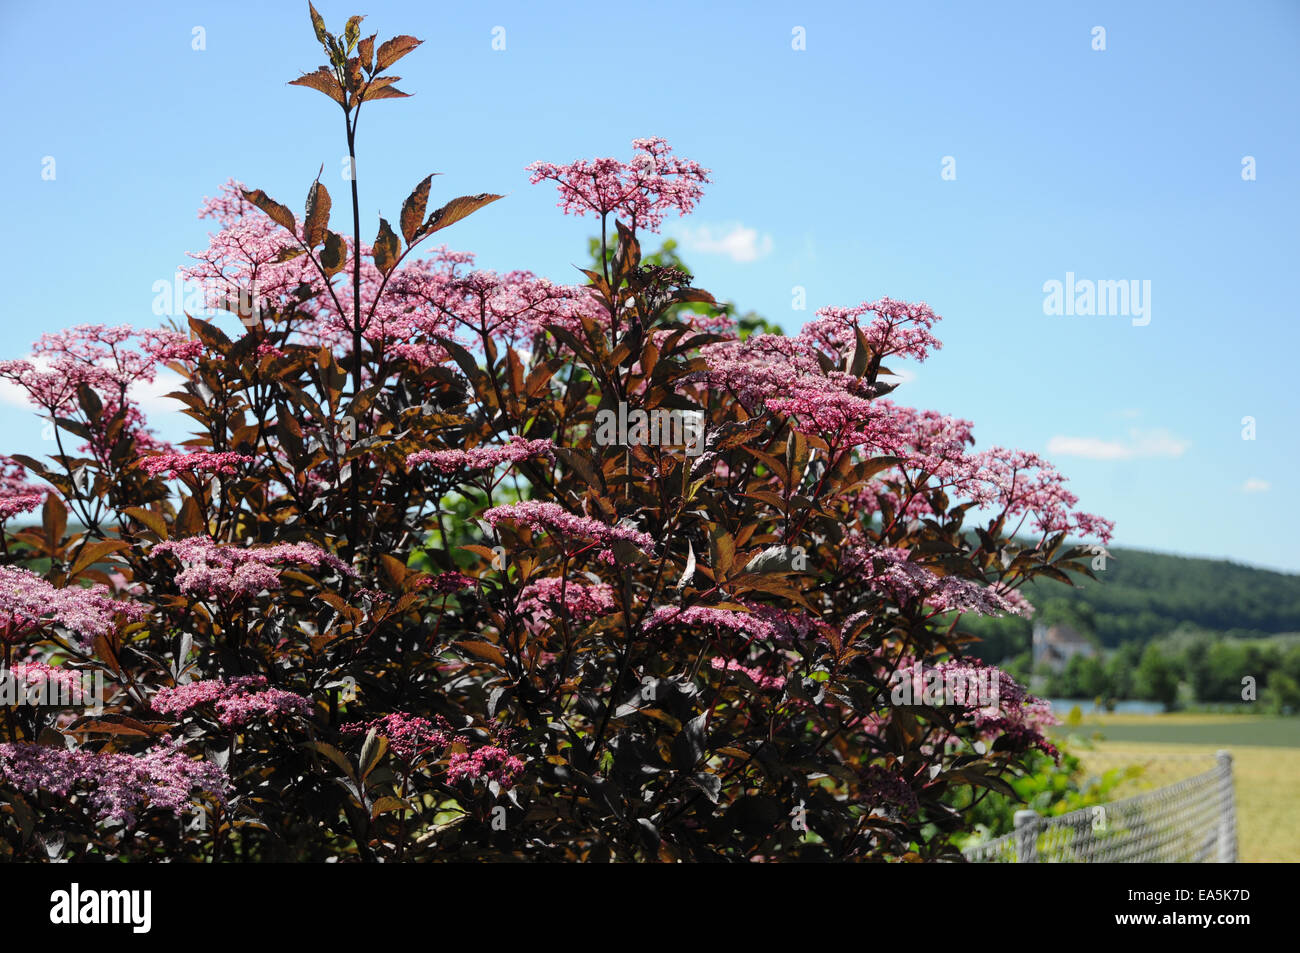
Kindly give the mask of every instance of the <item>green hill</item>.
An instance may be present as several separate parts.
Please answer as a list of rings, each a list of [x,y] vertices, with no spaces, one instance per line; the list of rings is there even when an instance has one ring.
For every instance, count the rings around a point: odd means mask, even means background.
[[[1033,622],[1066,622],[1094,638],[1104,648],[1115,648],[1128,643],[1144,644],[1188,627],[1240,639],[1262,638],[1282,633],[1300,632],[1300,576],[1245,566],[1227,561],[1176,556],[1131,549],[1113,549],[1097,580],[1081,579],[1075,588],[1052,582],[1034,582],[1021,590],[1038,610],[1033,621],[1021,619],[965,619],[963,627],[982,637],[975,654],[995,663],[1029,649]]]

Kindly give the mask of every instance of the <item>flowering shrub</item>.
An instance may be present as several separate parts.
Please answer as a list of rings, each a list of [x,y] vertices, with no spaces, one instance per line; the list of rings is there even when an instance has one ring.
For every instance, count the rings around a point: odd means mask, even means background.
[[[974,449],[969,422],[894,404],[887,359],[922,359],[939,346],[932,309],[889,299],[821,310],[797,335],[748,334],[680,268],[643,259],[638,235],[697,205],[709,172],[656,139],[636,140],[633,158],[533,164],[532,181],[556,183],[563,211],[600,218],[602,241],[581,286],[474,270],[472,256],[442,248],[414,257],[429,237],[501,198],[482,192],[429,209],[432,176],[363,244],[353,179],[351,235],[333,230],[333,198],[320,180],[310,185],[303,214],[231,182],[201,210],[221,226],[188,272],[243,330],[234,336],[200,317],[159,331],[83,326],[41,339],[35,360],[0,361],[0,374],[23,388],[60,438],[51,459],[0,459],[0,631],[7,663],[104,674],[104,711],[9,707],[0,730],[0,850],[11,858],[725,860],[950,858],[981,795],[1002,792],[1030,752],[1052,751],[1043,734],[1051,712],[1004,675],[966,662],[962,613],[1030,613],[1016,589],[1028,579],[1088,572],[1067,535],[1109,537],[1109,523],[1078,512],[1060,474],[1032,453]],[[421,41],[362,37],[357,16],[336,36],[310,11],[329,64],[293,82],[327,95],[341,110],[350,155],[364,104],[404,96],[387,70]],[[172,396],[196,428],[181,450],[153,438],[131,392],[165,366],[184,381]],[[697,445],[612,438],[596,422],[620,410],[698,414]],[[925,669],[997,687],[991,698],[895,699],[898,678]],[[39,525],[14,528],[39,508]]]

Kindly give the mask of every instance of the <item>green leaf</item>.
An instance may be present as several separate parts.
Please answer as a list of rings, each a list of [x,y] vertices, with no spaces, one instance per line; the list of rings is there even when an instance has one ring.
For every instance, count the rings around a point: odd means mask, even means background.
[[[309,11],[316,37],[321,44],[328,50],[328,43],[331,37],[320,14],[309,1]]]
[[[364,16],[351,16],[346,23],[344,33],[344,39],[347,45],[347,52],[351,53],[356,47],[360,37],[360,23],[364,20]]]

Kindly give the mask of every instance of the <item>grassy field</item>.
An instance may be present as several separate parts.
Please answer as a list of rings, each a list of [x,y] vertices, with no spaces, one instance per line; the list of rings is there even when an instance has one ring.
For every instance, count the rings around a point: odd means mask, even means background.
[[[1059,727],[1059,736],[1073,735],[1078,740],[1069,747],[1091,769],[1105,769],[1130,761],[1142,762],[1145,755],[1155,755],[1144,773],[1148,784],[1165,784],[1207,769],[1217,749],[1228,749],[1233,755],[1238,821],[1239,859],[1243,862],[1300,862],[1300,815],[1295,808],[1300,788],[1300,718],[1191,714],[1087,716],[1081,725]]]

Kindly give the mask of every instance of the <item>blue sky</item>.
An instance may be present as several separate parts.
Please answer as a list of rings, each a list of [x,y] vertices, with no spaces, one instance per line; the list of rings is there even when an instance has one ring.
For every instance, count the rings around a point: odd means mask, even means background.
[[[363,235],[372,236],[379,213],[393,220],[412,185],[435,170],[434,198],[492,190],[508,197],[443,234],[487,268],[521,268],[573,282],[593,221],[560,215],[551,187],[527,185],[527,162],[630,153],[631,138],[658,135],[713,170],[713,183],[693,217],[668,222],[701,286],[794,330],[818,307],[887,296],[926,301],[940,314],[944,349],[911,372],[896,399],[973,419],[980,446],[1013,445],[1046,454],[1069,476],[1083,508],[1116,520],[1116,543],[1298,571],[1296,346],[1297,214],[1300,210],[1300,3],[1106,3],[452,4],[323,0],[318,7],[336,31],[350,13],[367,13],[364,32],[411,33],[428,41],[399,65],[412,99],[370,104],[362,114],[359,157]],[[285,82],[323,62],[302,2],[133,3],[130,11],[88,3],[5,2],[0,54],[6,64],[6,143],[0,151],[0,278],[7,290],[0,327],[0,356],[23,357],[39,333],[82,322],[154,324],[152,287],[205,245],[210,224],[194,217],[199,201],[232,175],[297,209],[320,165],[340,188],[341,114],[321,95]],[[1077,280],[1150,282],[1149,324],[1125,315],[1045,315],[1044,284]],[[5,451],[46,454],[40,422],[7,399],[0,402]],[[166,437],[183,433],[183,419],[157,422]],[[793,309],[795,286],[805,289],[808,311]],[[1243,440],[1243,417],[1255,418],[1255,440]],[[41,178],[44,157],[55,158],[55,179]],[[1245,156],[1254,157],[1255,180],[1242,179]],[[493,50],[494,27],[504,27],[505,50]],[[806,49],[791,48],[801,26]]]

